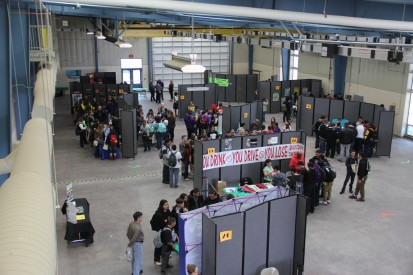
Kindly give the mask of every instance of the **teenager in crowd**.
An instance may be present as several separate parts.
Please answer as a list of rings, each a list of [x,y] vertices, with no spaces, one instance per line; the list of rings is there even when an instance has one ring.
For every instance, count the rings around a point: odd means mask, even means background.
[[[205,199],[204,203],[206,206],[214,204],[221,202],[222,202],[222,200],[220,196],[216,191],[210,190],[210,191],[207,198]]]
[[[264,166],[263,171],[264,179],[263,177],[264,182],[269,183],[273,182],[272,181],[272,174],[274,171],[273,166],[272,168],[272,163],[270,159],[267,159],[265,162],[265,168]]]
[[[179,214],[181,214],[187,212],[188,212],[188,210],[185,206],[184,200],[180,197],[175,200],[176,204],[172,209],[171,212],[171,217],[175,218],[178,221]],[[179,230],[178,223],[179,222],[177,222],[174,228],[175,231],[178,235],[179,237]]]
[[[346,168],[346,177],[341,190],[340,194],[342,194],[345,192],[346,186],[349,180],[350,180],[349,188],[349,192],[353,194],[353,186],[354,180],[358,167],[358,158],[357,158],[355,150],[351,150],[350,157],[347,158],[345,162]]]
[[[168,89],[170,96],[170,102],[173,102],[174,101],[173,92],[174,88],[174,84],[172,80],[171,79],[168,87]]]
[[[175,246],[175,242],[177,241],[177,235],[175,234],[174,227],[175,227],[177,222],[175,218],[171,217],[169,217],[167,223],[167,225],[161,234],[161,238],[163,245],[161,249],[162,260],[161,267],[161,273],[166,273],[166,269],[168,268],[172,268],[173,266],[169,264],[169,260],[171,253],[173,250]]]
[[[156,232],[162,229],[166,226],[168,221],[168,217],[170,216],[169,204],[167,200],[162,199],[159,204],[159,205],[152,218],[150,222],[152,230]],[[156,248],[155,246],[154,255],[154,264],[160,266],[161,264],[160,259],[161,261],[161,256],[162,248]]]
[[[345,126],[340,133],[340,140],[341,152],[340,159],[338,160],[345,161],[349,156],[351,144],[354,142],[355,138],[355,135],[353,130],[349,128],[349,122],[345,123]]]
[[[143,219],[143,213],[138,211],[133,214],[133,221],[129,225],[127,231],[127,236],[129,240],[128,247],[131,247],[133,255],[131,263],[132,267],[132,274],[135,275],[142,273],[143,250],[144,234],[142,228],[141,223]]]
[[[188,200],[188,209],[189,211],[194,210],[200,208],[204,206],[204,200],[203,196],[202,196],[199,188],[195,188],[190,192]]]
[[[370,165],[367,158],[365,156],[363,152],[360,152],[358,155],[359,162],[358,166],[357,175],[358,178],[356,188],[354,194],[348,198],[355,199],[358,201],[363,202],[365,201],[365,189],[364,191],[365,184],[367,180],[369,171],[370,171]],[[360,193],[360,198],[357,198],[359,191]]]
[[[179,171],[181,167],[181,161],[182,157],[181,153],[177,150],[177,145],[173,144],[171,149],[168,154],[169,177],[169,183],[171,188],[178,188],[179,176]],[[170,158],[171,160],[172,156],[174,156],[176,160],[176,161],[175,165],[171,164]]]

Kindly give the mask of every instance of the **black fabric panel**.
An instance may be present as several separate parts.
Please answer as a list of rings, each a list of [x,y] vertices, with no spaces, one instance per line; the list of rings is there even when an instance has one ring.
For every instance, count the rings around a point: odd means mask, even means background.
[[[132,109],[131,111],[121,111],[121,115],[122,143],[121,147],[122,151],[122,157],[129,158],[134,158],[136,153],[137,153],[136,134],[136,109]]]
[[[314,98],[312,97],[306,97],[302,96],[300,97],[299,110],[299,116],[297,120],[298,122],[299,120],[299,129],[303,130],[307,135],[312,135],[313,133],[313,126],[315,122],[314,120],[317,119],[313,116],[314,110]]]
[[[252,179],[253,183],[260,183],[261,165],[261,163],[252,163],[250,164],[242,165],[241,172],[241,178],[248,177]],[[247,149],[257,147],[261,147],[262,145],[262,136],[246,136],[242,137],[242,149]]]
[[[236,75],[236,101],[239,102],[246,102],[247,98],[247,75]]]
[[[226,100],[226,88],[221,86],[218,86],[217,84],[217,93],[218,101],[223,102],[227,101]],[[225,80],[226,76],[222,74],[218,74],[217,73],[216,78],[224,78]]]
[[[297,196],[292,196],[270,201],[270,208],[269,235],[268,246],[268,266],[272,267],[276,267],[280,274],[293,274],[294,243],[295,237],[296,209],[297,205],[296,204]]]
[[[383,108],[377,105],[375,105],[374,112],[374,125],[377,126],[378,126],[380,117],[380,112],[384,110]]]
[[[296,138],[297,140],[296,144],[297,143],[302,143],[301,136],[301,132],[299,131],[295,131],[293,132],[283,132],[282,135],[282,139],[281,137],[282,144],[288,144],[292,143],[292,138]],[[282,172],[286,172],[289,171],[289,167],[290,159],[283,159],[285,160],[281,160],[281,165],[280,167]]]
[[[295,236],[294,249],[294,253],[293,270],[296,271],[299,266],[304,266],[305,252],[306,228],[307,219],[306,210],[306,205],[307,201],[306,197],[297,194],[297,202],[296,221]]]
[[[205,274],[242,274],[243,241],[243,233],[244,213],[234,213],[234,214],[213,218],[212,220],[216,225],[216,235],[215,239],[216,245],[216,273],[202,273]],[[220,233],[225,231],[232,231],[232,240],[220,242]]]
[[[260,81],[259,84],[259,93],[258,100],[260,100],[260,101],[264,98],[270,99],[271,91],[271,82],[265,81]]]
[[[201,189],[202,185],[202,179],[206,177],[208,178],[209,183],[213,182],[219,179],[220,168],[211,169],[207,170],[203,170],[203,155],[209,154],[207,149],[214,148],[215,152],[220,152],[220,140],[207,140],[209,141],[196,142],[194,146],[197,146],[197,143],[202,143],[202,147],[195,147],[194,158],[194,164],[196,171],[201,171],[194,174],[194,188],[197,187]],[[203,151],[199,154],[198,148]]]
[[[224,136],[227,131],[231,130],[231,107],[225,107],[223,108],[222,123],[222,136]]]
[[[217,103],[216,94],[216,85],[214,84],[206,84],[205,87],[209,87],[209,91],[205,91],[204,100],[205,104],[205,108],[208,108],[212,105],[210,104],[215,104]]]
[[[291,83],[289,80],[285,80],[287,81],[282,81],[282,97],[291,96],[292,96]]]
[[[271,94],[269,99],[269,113],[277,113],[281,112],[281,88],[282,84],[281,81],[277,81],[275,82],[271,82]]]
[[[179,95],[178,93],[179,101],[178,99],[179,116],[180,118],[184,118],[185,113],[187,112],[188,108],[189,105],[192,100],[192,92],[188,91],[187,92],[187,87],[189,86],[183,85],[179,87]],[[156,112],[156,111],[157,110],[153,111]]]
[[[102,106],[106,106],[106,101],[107,97],[106,92],[106,85],[104,84],[98,84],[98,83],[93,85],[94,87],[94,92],[97,104]]]
[[[262,249],[267,247],[268,215],[268,203],[264,203],[250,209],[245,212],[245,221],[244,248],[244,260],[243,269],[244,275],[257,275],[256,271],[262,269],[266,267],[266,249]]]
[[[322,84],[321,80],[313,80],[315,79],[311,80],[311,87],[310,91],[311,91],[314,97],[318,98],[322,96]]]
[[[221,180],[223,180],[227,182],[227,186],[232,187],[236,186],[240,183],[241,171],[241,166],[239,165],[237,166],[233,166],[225,167],[221,168]],[[240,149],[241,147],[242,138],[240,137],[236,137],[228,139],[229,138],[227,138],[219,140],[221,141],[221,151],[225,151],[226,149],[224,148],[228,148],[227,151]],[[232,144],[229,148],[228,146],[229,142]]]
[[[229,82],[229,86],[226,89],[226,102],[234,102],[236,101],[235,92],[236,86],[235,79],[235,75],[226,75],[226,79],[227,78]]]
[[[92,102],[94,97],[94,93],[92,84],[82,84],[82,91],[83,97],[85,102]]]
[[[300,89],[302,94],[306,92],[303,91],[308,90],[306,91],[311,91],[312,88],[311,81],[310,79],[301,79],[300,82]]]
[[[257,106],[257,110],[255,114],[256,114],[255,118],[259,120],[261,124],[263,120],[262,114],[263,116],[263,103],[262,101],[258,101],[256,102]],[[254,113],[250,114],[252,115],[251,120],[254,118]]]
[[[116,84],[107,84],[106,87],[107,94],[108,98],[110,96],[118,96],[118,85]]]
[[[235,130],[238,129],[239,124],[241,115],[241,107],[239,106],[231,106],[230,111],[231,109],[231,123],[230,127]]]
[[[275,145],[283,143],[282,142],[281,133],[276,133],[274,134],[266,134],[262,136],[263,142],[263,147]],[[281,167],[281,161],[279,160],[272,160],[272,165]],[[271,144],[271,139],[272,137],[274,142],[275,140],[276,137],[277,143]],[[262,162],[261,167],[262,169],[265,165],[265,163],[263,163]],[[263,177],[263,173],[261,170],[260,174],[261,178]]]
[[[355,122],[358,120],[360,109],[360,102],[350,101],[345,101],[344,106],[344,112],[343,117],[344,119],[348,119],[351,122]]]
[[[254,102],[252,102],[250,106],[251,106],[251,113],[250,124],[246,124],[245,129],[248,130],[250,129],[251,122],[257,117],[257,114],[258,110],[257,105],[258,105],[256,101]]]
[[[390,158],[391,150],[393,131],[395,112],[391,111],[381,111],[380,114],[379,118],[378,131],[378,139],[377,146],[376,155],[381,156],[389,156]]]
[[[204,214],[202,214],[202,270],[202,274],[216,274],[216,262],[217,260],[216,249],[217,244],[216,237],[217,233],[219,235],[216,228],[216,224]]]
[[[343,100],[331,100],[330,105],[330,113],[329,118],[330,120],[337,119],[341,119],[343,118],[344,102]]]
[[[329,107],[330,101],[329,99],[321,98],[315,98],[314,111],[314,121],[318,120],[322,114],[326,116],[326,118],[329,118]]]
[[[291,80],[291,96],[293,96],[295,92],[296,93],[298,94],[296,95],[301,95],[301,81],[299,80]]]
[[[247,75],[247,83],[246,98],[246,102],[251,102],[255,100],[255,91],[258,90],[258,75],[256,74],[252,74],[254,75]]]
[[[192,100],[196,107],[197,106],[200,110],[204,110],[205,108],[204,95],[205,91],[192,91]]]
[[[368,120],[371,123],[373,123],[374,120],[375,106],[376,105],[362,102],[360,105],[360,116],[362,116],[364,120]]]
[[[251,121],[251,114],[252,116],[251,110],[251,106],[250,104],[246,104],[241,106],[241,114],[240,119],[241,123],[245,123],[245,125],[250,125]]]

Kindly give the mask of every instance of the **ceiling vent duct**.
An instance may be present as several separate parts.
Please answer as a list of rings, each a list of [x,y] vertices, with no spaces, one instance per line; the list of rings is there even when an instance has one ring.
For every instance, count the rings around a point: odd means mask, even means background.
[[[206,69],[204,66],[195,64],[196,56],[197,55],[189,55],[192,57],[190,58],[181,57],[175,54],[172,54],[172,59],[163,63],[164,66],[171,69],[183,72],[184,73],[203,73]]]

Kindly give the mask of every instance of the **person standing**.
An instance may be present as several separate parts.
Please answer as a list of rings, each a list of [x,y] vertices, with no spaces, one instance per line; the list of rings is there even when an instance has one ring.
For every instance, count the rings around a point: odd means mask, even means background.
[[[360,152],[358,155],[359,162],[357,174],[358,179],[355,191],[356,192],[352,195],[348,197],[351,199],[355,199],[360,202],[364,202],[365,201],[364,196],[365,198],[365,190],[364,190],[366,179],[367,181],[369,170],[370,172],[370,165],[367,158],[365,157],[363,152]],[[357,198],[359,191],[360,193],[360,198]]]
[[[191,111],[189,109],[185,115],[184,120],[186,126],[187,132],[188,139],[189,138],[193,137],[192,136],[196,131],[196,121]]]
[[[267,159],[265,162],[265,167],[263,169],[263,173],[264,177],[263,179],[265,183],[271,183],[272,181],[272,174],[274,171],[273,166],[272,168],[272,163],[271,159]]]
[[[189,211],[194,210],[200,208],[204,206],[204,200],[203,196],[202,196],[199,188],[195,188],[190,192],[188,200],[188,209]]]
[[[356,151],[357,154],[363,150],[364,139],[365,133],[365,125],[369,124],[367,123],[369,122],[365,121],[364,122],[356,126],[357,135],[355,141],[354,148]]]
[[[340,139],[341,145],[340,143],[341,148],[340,161],[345,161],[349,156],[350,149],[351,145],[354,141],[355,137],[354,132],[353,130],[349,128],[349,122],[345,123],[345,127],[340,133]]]
[[[324,119],[319,128],[319,147],[320,153],[324,154],[326,153],[327,141],[326,142],[327,137],[328,119]]]
[[[168,217],[167,225],[161,234],[161,238],[163,245],[161,248],[162,250],[162,254],[161,273],[165,273],[167,268],[172,268],[173,266],[169,264],[169,261],[170,255],[173,250],[175,246],[176,239],[176,235],[173,229],[176,225],[176,219],[172,217]]]
[[[179,213],[180,214],[188,212],[188,210],[185,206],[184,199],[180,197],[176,199],[176,204],[172,209],[171,213],[171,217],[175,218],[176,220],[177,221],[178,221]],[[177,235],[179,236],[179,229],[178,225],[179,223],[177,222],[175,226],[174,229]]]
[[[149,84],[149,91],[151,95],[151,99],[150,97],[151,102],[154,101],[156,101],[155,94],[156,92],[155,87],[152,82]]]
[[[178,93],[176,92],[174,93],[173,106],[175,116],[178,116],[178,108],[179,106],[178,99],[179,101],[178,97]]]
[[[290,122],[291,110],[292,106],[291,103],[291,99],[288,95],[285,99],[285,102],[284,100],[282,108],[283,114],[283,121],[284,123],[287,122],[289,123]]]
[[[149,151],[151,151],[151,143],[149,139],[150,134],[149,131],[149,126],[148,126],[146,121],[143,121],[142,130],[142,136],[144,147],[144,152]]]
[[[84,144],[88,144],[86,136],[87,136],[86,127],[84,124],[82,119],[80,118],[77,123],[76,128],[77,126],[76,132],[79,133],[80,139],[80,147],[84,148]]]
[[[173,92],[174,88],[174,84],[172,80],[171,79],[168,87],[168,89],[170,96],[170,102],[173,102],[174,100]]]
[[[161,99],[164,100],[163,93],[164,88],[164,84],[160,78],[158,81],[160,85],[161,89],[160,88],[161,94]]]
[[[267,99],[265,98],[262,99],[263,105],[263,111],[262,118],[263,116],[262,121],[265,122],[266,122],[265,117],[268,107],[268,103],[269,104]]]
[[[307,165],[308,167],[308,171],[306,168],[302,168],[301,171],[302,176],[303,174],[304,193],[309,199],[307,203],[307,212],[314,213],[315,206],[315,202],[318,198],[316,196],[315,189],[317,182],[317,177],[316,173],[314,169],[314,164],[310,161]]]
[[[347,158],[345,163],[347,171],[345,180],[343,184],[342,190],[341,190],[340,194],[343,194],[345,191],[347,183],[350,179],[349,189],[349,193],[353,193],[352,186],[353,188],[354,179],[357,171],[358,161],[355,150],[352,150],[349,158]]]
[[[159,206],[152,217],[151,222],[150,220],[151,227],[153,231],[157,232],[162,229],[167,225],[168,219],[170,215],[169,205],[167,200],[162,199],[159,204]],[[156,248],[155,246],[154,255],[154,264],[160,266],[161,264],[161,258],[162,248]]]
[[[143,250],[144,234],[142,228],[141,223],[143,219],[143,213],[138,211],[133,214],[133,221],[129,225],[127,231],[127,236],[129,240],[128,247],[132,247],[133,256],[131,264],[132,266],[132,274],[137,275],[143,272],[142,270]]]
[[[179,172],[181,165],[181,161],[182,157],[181,152],[177,151],[177,147],[174,143],[172,146],[172,150],[169,151],[168,156],[169,176],[169,180],[170,188],[177,188],[178,186],[179,176]]]
[[[162,88],[158,80],[157,83],[155,87],[156,93],[156,103],[161,103],[162,95],[162,90],[161,90]]]
[[[166,139],[161,149],[160,156],[162,156],[163,167],[162,178],[162,183],[167,184],[169,184],[170,177],[169,172],[169,162],[168,158],[170,150],[170,147],[171,143],[169,139]]]
[[[314,125],[314,127],[313,132],[314,132],[316,137],[315,144],[315,148],[318,149],[319,147],[320,140],[319,135],[319,129],[321,125],[322,123],[323,125],[323,120],[326,118],[323,116],[322,115]]]

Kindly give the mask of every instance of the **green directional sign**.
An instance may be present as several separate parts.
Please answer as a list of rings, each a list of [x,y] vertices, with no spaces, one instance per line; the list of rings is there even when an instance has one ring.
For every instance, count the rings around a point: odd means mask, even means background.
[[[228,87],[229,85],[229,81],[228,79],[218,78],[209,77],[209,83],[214,83],[218,85],[219,86],[224,87]]]

